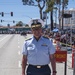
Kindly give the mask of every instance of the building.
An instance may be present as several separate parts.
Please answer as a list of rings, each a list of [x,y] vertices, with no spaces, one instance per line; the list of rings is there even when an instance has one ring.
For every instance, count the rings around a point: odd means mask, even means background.
[[[68,10],[64,10],[64,13],[71,14],[72,14],[72,17],[70,18],[64,18],[64,28],[74,28],[75,26],[75,8],[72,8]]]

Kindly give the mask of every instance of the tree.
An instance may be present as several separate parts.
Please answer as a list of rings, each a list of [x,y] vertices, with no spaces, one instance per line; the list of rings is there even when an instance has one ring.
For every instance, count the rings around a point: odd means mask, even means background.
[[[23,4],[24,5],[37,6],[38,6],[40,15],[40,19],[42,19],[42,16],[43,12],[42,12],[44,7],[45,7],[46,0],[22,0]]]
[[[29,28],[29,25],[27,24],[25,24],[25,27]]]
[[[15,25],[18,26],[23,26],[23,22],[21,21],[20,21]]]
[[[64,7],[65,9],[68,4],[68,0],[47,0],[47,6],[48,8],[46,10],[47,12],[51,12],[51,17],[50,15],[51,19],[51,30],[53,30],[53,10],[55,9],[55,5],[59,10],[59,12],[58,12],[60,15],[60,8],[61,10],[60,5],[62,5],[62,16],[64,13]],[[63,16],[62,18],[62,30],[63,28]],[[58,7],[59,4],[59,9]]]
[[[62,0],[56,0],[55,4],[56,3],[57,6],[58,4],[58,8],[56,9],[60,10],[58,11],[58,15],[59,25],[59,29],[61,29],[61,20],[60,13],[61,1]]]
[[[50,17],[51,23],[51,30],[53,30],[53,12],[55,0],[47,0],[47,7],[46,12],[50,12],[50,16],[51,15]]]
[[[61,27],[60,25],[61,25],[60,21],[61,19],[60,17],[64,14],[64,8],[66,8],[68,4],[68,1],[70,0],[56,0],[56,5],[60,6],[58,8],[59,10],[59,27]],[[60,10],[61,8],[60,7],[62,4],[62,15],[60,15]],[[63,23],[64,21],[62,16],[62,28],[63,30]]]

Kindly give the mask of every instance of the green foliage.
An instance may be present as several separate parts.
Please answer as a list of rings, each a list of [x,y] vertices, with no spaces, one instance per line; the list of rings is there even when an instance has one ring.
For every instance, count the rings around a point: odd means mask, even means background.
[[[46,4],[47,2],[47,7],[46,12],[49,12],[53,10],[54,8],[54,6],[58,5],[62,5],[60,4],[65,3],[63,4],[65,8],[68,4],[68,1],[70,0],[47,0]],[[64,2],[63,3],[63,1],[64,1]]]
[[[68,4],[68,0],[64,0],[64,6],[66,7]]]
[[[56,0],[55,3],[57,4],[61,4],[61,0]]]
[[[53,10],[55,2],[55,0],[48,0],[47,3],[47,7],[46,12],[49,12]]]
[[[15,25],[18,26],[23,26],[23,22],[21,21],[20,21]]]
[[[29,27],[28,23],[27,25],[26,23],[25,27]]]

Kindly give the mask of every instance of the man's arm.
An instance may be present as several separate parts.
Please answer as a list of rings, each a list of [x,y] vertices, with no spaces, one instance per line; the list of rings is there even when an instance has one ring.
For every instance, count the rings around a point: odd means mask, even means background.
[[[25,71],[27,63],[27,56],[25,55],[23,55],[22,60],[22,75],[25,75]]]
[[[52,69],[52,71],[53,75],[56,75],[56,63],[55,58],[53,53],[52,55],[51,53],[50,58]]]

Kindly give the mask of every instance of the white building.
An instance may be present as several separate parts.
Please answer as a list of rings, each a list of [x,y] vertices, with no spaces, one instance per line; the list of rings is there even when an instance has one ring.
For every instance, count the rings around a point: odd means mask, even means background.
[[[71,28],[71,25],[73,29],[75,26],[75,8],[71,8],[70,10],[65,10],[64,13],[72,14],[72,17],[70,18],[64,18],[64,26],[67,28]]]

